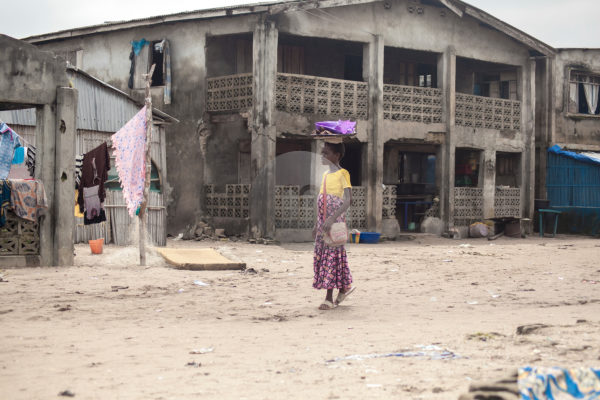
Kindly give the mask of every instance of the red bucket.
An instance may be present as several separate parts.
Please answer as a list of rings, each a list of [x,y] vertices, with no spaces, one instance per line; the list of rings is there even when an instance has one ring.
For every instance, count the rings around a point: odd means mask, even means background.
[[[89,240],[89,243],[92,254],[101,254],[103,250],[103,244],[104,240],[105,239],[102,238],[94,240]]]

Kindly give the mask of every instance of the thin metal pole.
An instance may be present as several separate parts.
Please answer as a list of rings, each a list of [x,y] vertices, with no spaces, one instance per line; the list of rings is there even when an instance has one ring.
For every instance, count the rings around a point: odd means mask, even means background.
[[[146,266],[145,238],[146,234],[146,211],[148,202],[151,173],[151,155],[152,133],[152,100],[150,92],[151,80],[155,68],[155,64],[152,64],[149,73],[144,75],[145,81],[145,94],[146,116],[146,147],[145,162],[146,166],[144,186],[143,199],[140,206],[139,219],[139,240],[140,262],[140,266]]]

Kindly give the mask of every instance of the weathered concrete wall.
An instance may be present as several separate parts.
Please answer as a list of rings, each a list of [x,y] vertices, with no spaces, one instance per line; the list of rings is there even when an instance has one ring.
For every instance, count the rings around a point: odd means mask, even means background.
[[[64,66],[60,64],[52,53],[40,51],[37,47],[5,35],[0,35],[0,49],[2,49],[2,59],[0,63],[0,75],[1,103],[14,103],[24,105],[32,105],[51,104],[56,101],[56,86],[69,86]]]
[[[456,56],[512,65],[524,65],[529,57],[527,49],[521,44],[494,29],[487,28],[478,21],[467,16],[460,18],[447,9],[428,5],[419,5],[423,10],[423,14],[411,13],[407,9],[415,4],[408,0],[390,1],[391,7],[387,10],[382,2],[323,10],[336,16],[330,20],[339,22],[326,23],[327,15],[320,11],[310,12],[319,16],[301,12],[290,12],[276,16],[280,32],[312,37],[325,37],[342,40],[356,41],[365,43],[370,41],[373,35],[382,35],[386,46],[441,53],[451,44],[456,48]]]
[[[571,69],[600,75],[600,49],[565,49],[559,51],[555,59],[553,84],[555,92],[554,98],[555,122],[554,132],[551,143],[568,144],[571,149],[590,150],[600,151],[600,116],[590,116],[583,114],[570,114],[568,110],[569,90],[569,76]]]
[[[218,184],[218,190],[224,190],[226,184],[236,184],[240,182],[238,177],[239,165],[240,141],[251,139],[246,120],[238,114],[233,114],[221,122],[212,124],[212,133],[207,142],[207,152],[206,161],[207,167],[204,172],[205,184]]]

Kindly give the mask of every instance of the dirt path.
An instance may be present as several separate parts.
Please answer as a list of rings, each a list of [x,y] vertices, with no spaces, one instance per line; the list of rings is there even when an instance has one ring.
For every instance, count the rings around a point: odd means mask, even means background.
[[[0,352],[0,399],[49,399],[68,389],[78,399],[307,399],[362,399],[366,398],[455,399],[475,380],[492,378],[524,365],[599,366],[600,290],[600,240],[576,237],[512,239],[503,237],[491,243],[483,238],[458,241],[419,235],[416,240],[346,247],[357,290],[341,307],[331,311],[316,310],[325,293],[312,289],[312,245],[306,244],[268,246],[243,243],[169,241],[169,247],[213,247],[244,261],[258,273],[180,271],[165,267],[159,258],[151,257],[152,267],[136,267],[136,250],[107,246],[102,256],[92,256],[87,246],[76,246],[76,267],[4,270],[0,287],[0,325],[3,337]],[[517,326],[535,323],[550,325],[527,335],[516,335]],[[403,352],[406,357],[343,357]],[[199,280],[209,286],[194,284]]]

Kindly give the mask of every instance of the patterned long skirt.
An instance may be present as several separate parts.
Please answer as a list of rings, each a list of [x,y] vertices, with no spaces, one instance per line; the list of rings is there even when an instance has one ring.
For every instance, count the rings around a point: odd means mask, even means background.
[[[314,262],[314,274],[313,287],[317,289],[342,289],[349,288],[352,282],[352,278],[348,264],[346,252],[344,246],[330,247],[324,243],[322,227],[327,217],[333,215],[336,210],[343,205],[343,200],[336,196],[327,194],[327,205],[326,216],[323,212],[323,195],[319,193],[318,202],[317,234],[315,239]],[[335,222],[345,222],[345,215],[341,215]]]

